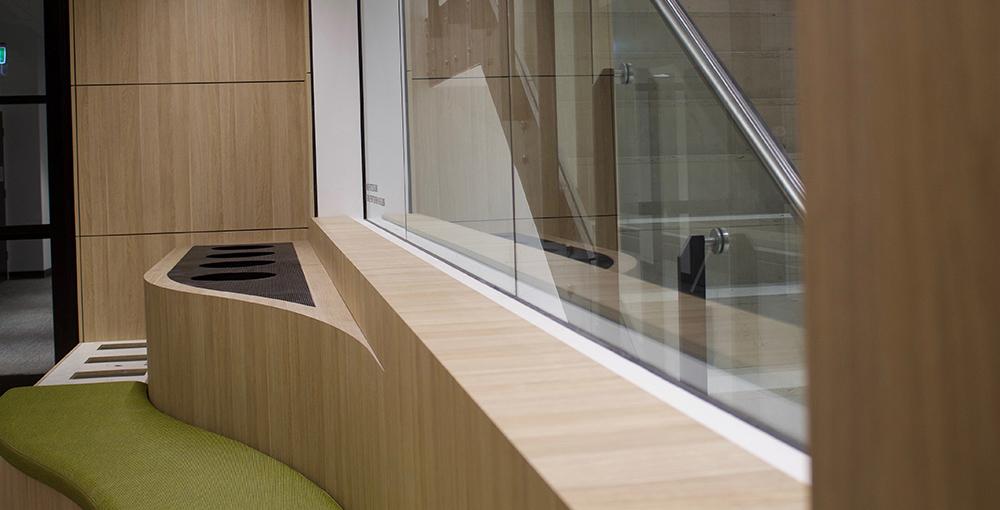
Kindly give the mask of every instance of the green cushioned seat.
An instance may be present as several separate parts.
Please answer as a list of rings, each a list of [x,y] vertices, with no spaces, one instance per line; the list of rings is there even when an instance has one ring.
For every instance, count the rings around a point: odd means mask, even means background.
[[[54,488],[87,510],[204,509],[341,509],[327,493],[288,466],[243,444],[183,423],[158,411],[148,400],[146,385],[139,383],[107,383],[86,385],[23,388],[11,390],[0,398],[0,456],[28,475]]]

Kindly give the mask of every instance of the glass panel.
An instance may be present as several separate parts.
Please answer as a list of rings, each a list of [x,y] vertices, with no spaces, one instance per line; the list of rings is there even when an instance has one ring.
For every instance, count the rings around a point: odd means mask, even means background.
[[[363,66],[364,104],[365,169],[366,201],[368,219],[401,236],[405,234],[404,214],[407,209],[406,196],[406,152],[402,68],[403,50],[401,44],[399,5],[383,0],[363,0],[361,4],[361,26]]]
[[[44,1],[7,1],[0,3],[0,96],[18,95],[45,95],[45,88]]]
[[[708,332],[708,391],[712,397],[749,416],[802,444],[806,442],[807,413],[804,326],[804,298],[801,274],[801,227],[790,215],[766,213],[746,216],[724,223],[730,234],[731,246],[727,253],[707,257],[707,312],[712,318]]]
[[[406,238],[567,323],[600,342],[796,444],[806,444],[799,223],[765,167],[649,0],[469,0],[464,2],[403,0],[406,44],[405,109],[407,176],[369,164],[368,181],[406,186],[405,216],[369,206],[370,218],[405,230]],[[392,82],[403,75],[369,70],[385,66],[366,57],[366,126],[368,130],[395,129],[400,120],[387,115],[373,127],[372,102],[392,103],[399,94],[370,95],[369,81]],[[369,135],[368,152],[378,151]]]
[[[624,348],[628,337],[617,319],[618,217],[616,165],[614,151],[613,75],[592,55],[592,11],[590,3],[570,1],[515,0],[511,8],[515,67],[512,98],[515,127],[513,141],[519,190],[524,192],[514,199],[518,231],[517,256],[518,295],[557,317],[595,335],[615,347]]]
[[[0,226],[49,224],[49,205],[47,127],[46,107],[42,105],[2,105],[0,109]]]
[[[50,242],[46,240],[19,240],[15,241],[0,241],[0,375],[42,374],[49,370],[54,364],[54,349],[51,271],[52,267]]]
[[[512,9],[515,72],[512,99],[515,124],[513,145],[515,165],[525,197],[515,197],[517,225],[517,295],[668,378],[673,379],[794,442],[805,444],[804,369],[798,224],[769,173],[649,0],[623,0],[592,2],[515,0]],[[729,248],[724,254],[682,258],[697,251],[698,240],[718,227],[728,231]],[[694,289],[680,281],[687,263],[696,264],[694,275],[708,279]]]
[[[744,94],[752,103],[792,161],[798,163],[797,116],[797,100],[795,80],[795,29],[794,0],[771,0],[760,2],[706,2],[702,0],[681,0],[681,3],[736,82],[740,84]]]
[[[407,89],[409,106],[410,206],[406,221],[407,239],[508,292],[514,292],[514,228],[512,194],[514,187],[511,147],[511,84],[507,74],[508,64],[505,4],[489,0],[475,0],[466,2],[404,1],[410,51],[408,55]]]

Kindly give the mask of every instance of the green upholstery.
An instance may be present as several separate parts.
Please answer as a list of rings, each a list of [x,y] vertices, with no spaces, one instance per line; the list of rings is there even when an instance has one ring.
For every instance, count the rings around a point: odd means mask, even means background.
[[[206,509],[340,509],[339,505],[324,491],[291,468],[243,444],[180,422],[158,411],[148,400],[146,385],[139,383],[107,383],[101,384],[23,388],[11,390],[0,398],[0,456],[30,476],[58,490],[87,510]]]

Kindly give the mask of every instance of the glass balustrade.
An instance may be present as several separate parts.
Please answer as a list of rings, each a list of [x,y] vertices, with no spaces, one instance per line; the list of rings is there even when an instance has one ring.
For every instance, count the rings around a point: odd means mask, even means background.
[[[766,68],[731,74],[724,67],[739,61],[740,46],[731,40],[724,56],[713,54],[710,47],[726,36],[725,24],[703,13],[691,18],[673,1],[668,10],[650,0],[536,0],[400,1],[362,0],[362,39],[364,56],[383,50],[384,58],[364,60],[365,99],[366,115],[366,176],[369,219],[566,324],[607,347],[799,447],[807,445],[801,260],[801,188],[793,169],[794,120],[780,124],[781,136],[772,136],[770,123],[789,112],[761,116],[756,109],[773,99],[794,109],[794,98],[744,97],[741,88],[766,90],[768,86],[738,82],[740,76],[773,80]],[[376,19],[391,19],[400,26],[393,48],[377,27]],[[682,29],[691,20],[716,20],[708,37]],[[746,16],[731,16],[730,37],[738,37]],[[712,10],[692,0],[687,7]],[[777,37],[760,19],[760,30]]]

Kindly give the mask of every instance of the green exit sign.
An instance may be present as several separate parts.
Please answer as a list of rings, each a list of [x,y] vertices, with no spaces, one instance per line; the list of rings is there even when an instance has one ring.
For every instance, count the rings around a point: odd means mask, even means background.
[[[7,62],[7,47],[4,45],[0,45],[0,65],[5,65]]]

